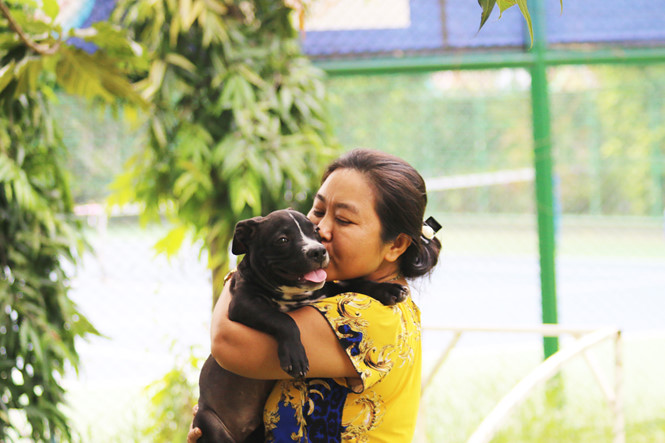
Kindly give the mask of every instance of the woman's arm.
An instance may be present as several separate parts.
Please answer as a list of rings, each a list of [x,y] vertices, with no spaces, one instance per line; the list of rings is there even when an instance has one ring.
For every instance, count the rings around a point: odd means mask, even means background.
[[[261,379],[283,379],[291,377],[280,368],[277,352],[277,342],[273,337],[229,319],[228,309],[231,296],[228,283],[224,288],[214,310],[211,328],[211,351],[213,356],[220,365],[230,371],[247,377]],[[339,343],[330,325],[314,307],[305,307],[288,313],[294,319],[300,330],[302,343],[305,348],[309,362],[309,371],[306,377],[324,377],[328,378],[341,377],[355,378],[359,377],[349,358]]]

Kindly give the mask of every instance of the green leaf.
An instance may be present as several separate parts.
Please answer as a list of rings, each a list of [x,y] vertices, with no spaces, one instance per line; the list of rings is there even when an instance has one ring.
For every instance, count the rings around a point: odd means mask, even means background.
[[[530,37],[531,45],[533,45],[533,31],[531,18],[529,13],[527,4],[527,0],[517,0],[517,3],[527,23],[528,28]]]
[[[530,16],[527,5],[527,0],[497,0],[501,14],[506,10],[513,6],[517,4],[519,7],[522,14],[526,20],[530,35],[531,42],[533,42],[533,35],[532,24]]]
[[[191,73],[196,72],[196,66],[183,56],[179,54],[175,53],[167,54],[165,58],[166,62],[179,67]]]
[[[150,122],[153,135],[158,142],[160,147],[165,147],[168,142],[165,129],[162,121],[157,117],[153,117]]]
[[[489,18],[497,0],[478,0],[479,5],[480,5],[482,10],[481,15],[480,25],[478,30],[482,29],[483,26],[486,22],[488,18]]]
[[[260,190],[256,178],[251,174],[243,174],[243,176],[231,182],[229,190],[231,199],[231,208],[234,213],[238,215],[242,214],[246,206],[252,209],[252,213],[259,216],[260,210]]]
[[[51,20],[55,20],[55,19],[59,13],[60,8],[57,0],[42,0],[42,10]]]
[[[188,232],[187,226],[181,225],[172,229],[161,239],[153,247],[156,253],[164,253],[168,256],[172,256],[176,254],[181,247]]]
[[[481,19],[479,29],[480,30],[488,19],[494,7],[494,5],[498,3],[500,11],[499,20],[503,12],[513,6],[518,5],[523,16],[527,23],[531,42],[533,45],[533,34],[532,23],[529,11],[528,10],[527,0],[477,0],[481,8]],[[561,9],[563,12],[563,0],[560,0]]]
[[[259,88],[263,88],[267,89],[268,85],[266,81],[262,79],[259,75],[244,64],[239,64],[237,67],[238,73],[245,79]]]
[[[182,27],[182,32],[188,32],[193,23],[195,19],[194,13],[192,6],[192,0],[179,0],[179,17]]]

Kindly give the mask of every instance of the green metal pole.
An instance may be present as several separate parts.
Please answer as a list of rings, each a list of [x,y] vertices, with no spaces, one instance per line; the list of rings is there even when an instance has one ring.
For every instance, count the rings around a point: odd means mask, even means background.
[[[430,72],[442,70],[472,70],[510,68],[529,68],[533,63],[533,53],[504,51],[484,52],[462,52],[457,53],[421,56],[370,58],[333,60],[325,59],[313,59],[313,63],[331,76],[366,75],[388,74],[418,72]],[[621,64],[630,65],[665,63],[665,48],[657,47],[653,48],[621,48],[582,50],[559,50],[549,49],[544,55],[545,61],[549,66],[562,65],[585,65],[600,64],[617,65]]]
[[[549,100],[545,57],[546,45],[544,28],[545,22],[545,11],[543,0],[531,0],[528,7],[532,12],[534,43],[531,51],[534,56],[534,62],[530,68],[531,72],[532,118],[534,143],[535,179],[539,243],[541,284],[542,322],[554,324],[558,322],[557,313],[555,267],[555,246],[553,170],[553,164],[551,148]],[[544,353],[545,359],[558,351],[558,337],[544,337]]]

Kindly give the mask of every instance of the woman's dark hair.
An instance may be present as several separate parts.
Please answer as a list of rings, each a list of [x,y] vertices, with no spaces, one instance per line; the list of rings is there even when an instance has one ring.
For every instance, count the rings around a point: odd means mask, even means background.
[[[333,171],[340,169],[352,169],[363,173],[372,187],[376,198],[375,209],[382,226],[381,238],[385,242],[393,240],[401,233],[408,235],[412,240],[411,244],[400,258],[400,271],[404,277],[411,278],[422,276],[430,272],[437,263],[441,245],[437,238],[427,241],[422,236],[422,230],[427,198],[425,182],[420,174],[409,164],[398,157],[378,151],[365,149],[355,149],[343,155],[329,165],[322,178],[322,184]]]

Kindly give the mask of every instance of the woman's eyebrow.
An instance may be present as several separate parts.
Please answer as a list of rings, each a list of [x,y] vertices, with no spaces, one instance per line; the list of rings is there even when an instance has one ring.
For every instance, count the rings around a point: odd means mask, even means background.
[[[351,204],[343,202],[339,202],[334,204],[335,208],[345,209],[355,214],[359,214],[360,211],[359,211],[357,207]],[[324,196],[318,193],[315,195],[315,199],[319,200],[320,202],[325,204],[326,200]]]
[[[340,202],[335,204],[335,207],[341,209],[345,209],[355,214],[359,214],[359,210],[353,205],[346,203]]]

